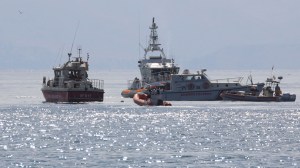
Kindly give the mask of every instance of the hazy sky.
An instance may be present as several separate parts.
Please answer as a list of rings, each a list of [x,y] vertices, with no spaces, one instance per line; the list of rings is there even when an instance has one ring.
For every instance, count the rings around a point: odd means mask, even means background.
[[[67,54],[70,50],[78,22],[79,26],[73,50],[74,55],[78,46],[82,47],[84,55],[89,51],[91,68],[96,69],[137,69],[137,60],[143,56],[143,51],[139,49],[139,39],[144,48],[149,35],[149,27],[154,16],[158,25],[159,40],[168,57],[173,57],[178,65],[182,68],[199,69],[203,68],[212,69],[270,69],[273,65],[279,69],[294,68],[300,69],[300,0],[150,0],[35,0],[1,0],[0,5],[0,55],[1,59],[0,63],[1,69],[49,69],[67,60]]]

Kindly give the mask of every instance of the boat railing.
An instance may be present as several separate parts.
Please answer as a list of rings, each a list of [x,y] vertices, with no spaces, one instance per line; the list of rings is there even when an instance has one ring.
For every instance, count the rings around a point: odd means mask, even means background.
[[[104,87],[104,80],[96,79],[90,79],[87,81],[91,82],[93,87],[99,89],[103,89]]]
[[[60,77],[56,78],[50,80],[49,78],[49,81],[52,81],[52,85],[51,83],[48,87],[51,85],[52,88],[52,86],[55,87],[59,87],[63,88],[64,86],[64,78],[63,77]]]
[[[243,79],[243,77],[238,77],[234,78],[230,78],[220,79],[215,79],[209,81],[212,83],[241,83],[241,82]]]
[[[129,80],[128,79],[127,84],[128,89],[131,89],[132,83],[133,85],[134,80]]]

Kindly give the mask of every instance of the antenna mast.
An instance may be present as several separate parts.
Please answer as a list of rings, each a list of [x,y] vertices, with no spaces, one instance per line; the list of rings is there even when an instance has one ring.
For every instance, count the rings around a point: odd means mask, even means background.
[[[73,46],[76,38],[78,29],[80,24],[80,21],[78,21],[77,27],[75,32],[73,40],[70,51],[68,54],[69,58],[69,62],[70,60],[70,56],[71,58]]]
[[[138,20],[139,24],[139,48],[138,46],[139,50],[139,60],[140,58],[140,44],[141,46],[140,41],[140,15],[139,18],[139,22]]]
[[[150,35],[149,44],[147,48],[145,50],[145,58],[147,53],[147,52],[152,51],[160,51],[162,54],[163,58],[165,58],[165,53],[164,55],[163,49],[162,49],[158,46],[162,45],[158,43],[158,38],[157,29],[158,27],[155,22],[155,18],[153,17],[151,28],[150,26],[149,28],[151,31]]]

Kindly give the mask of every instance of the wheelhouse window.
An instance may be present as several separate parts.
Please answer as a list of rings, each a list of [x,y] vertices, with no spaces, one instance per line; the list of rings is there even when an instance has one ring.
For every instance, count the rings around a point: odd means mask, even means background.
[[[68,73],[69,78],[72,79],[77,79],[81,78],[81,75],[80,70],[70,70]]]
[[[61,71],[57,70],[54,71],[54,76],[57,77],[61,77]]]
[[[187,76],[186,75],[185,80],[201,80],[202,78],[202,76],[198,75],[189,75],[191,76]]]

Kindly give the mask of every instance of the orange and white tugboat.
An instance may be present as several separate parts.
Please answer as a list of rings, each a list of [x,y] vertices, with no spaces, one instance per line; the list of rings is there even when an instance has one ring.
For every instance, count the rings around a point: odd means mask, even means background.
[[[89,79],[87,72],[89,68],[88,62],[89,56],[87,53],[87,61],[83,61],[80,55],[81,49],[78,49],[78,57],[74,57],[74,60],[71,60],[71,53],[68,52],[69,60],[61,66],[53,68],[54,74],[54,78],[46,81],[46,77],[43,77],[43,85],[41,90],[47,102],[90,102],[95,101],[102,102],[103,100],[104,91],[103,89],[104,81],[97,79]]]

